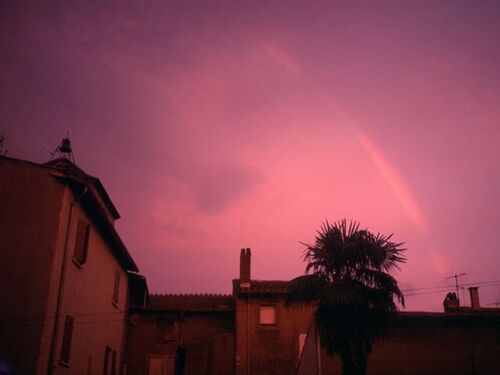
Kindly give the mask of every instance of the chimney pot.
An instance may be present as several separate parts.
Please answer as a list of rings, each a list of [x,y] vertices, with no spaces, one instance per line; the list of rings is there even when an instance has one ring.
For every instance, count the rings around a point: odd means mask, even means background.
[[[471,301],[471,306],[472,310],[480,310],[480,303],[479,298],[478,287],[470,287],[469,289]]]
[[[250,248],[242,248],[240,254],[240,278],[239,280],[241,288],[250,288],[251,274],[251,252]]]

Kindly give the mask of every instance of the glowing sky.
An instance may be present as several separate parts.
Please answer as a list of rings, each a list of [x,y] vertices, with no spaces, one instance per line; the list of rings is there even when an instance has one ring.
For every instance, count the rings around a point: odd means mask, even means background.
[[[355,219],[375,232],[394,233],[394,240],[406,242],[408,261],[398,277],[403,289],[451,284],[445,277],[465,271],[464,283],[500,280],[500,203],[500,4],[496,1],[326,1],[322,2],[268,1],[35,1],[0,1],[0,133],[4,133],[10,156],[44,163],[68,131],[78,166],[102,180],[122,216],[116,226],[154,292],[202,292],[231,293],[230,279],[237,277],[240,247],[252,247],[252,277],[264,279],[289,279],[304,272],[301,241],[312,242],[323,220]],[[407,297],[407,310],[440,310],[444,292]],[[483,306],[500,299],[500,286],[479,288]]]

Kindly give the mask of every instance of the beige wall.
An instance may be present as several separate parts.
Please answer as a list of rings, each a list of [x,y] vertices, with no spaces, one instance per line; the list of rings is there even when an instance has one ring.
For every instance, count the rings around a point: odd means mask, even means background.
[[[307,333],[312,317],[312,308],[299,306],[291,308],[284,307],[284,298],[263,297],[257,298],[250,298],[248,302],[243,298],[238,298],[236,304],[236,375],[295,374],[299,356],[298,338],[300,333]],[[277,310],[276,326],[260,326],[260,305],[275,305]]]
[[[78,204],[74,204],[68,240],[68,252],[63,292],[61,313],[62,317],[69,315],[74,317],[74,326],[71,349],[71,359],[69,368],[59,365],[55,374],[74,373],[75,369],[90,369],[89,374],[102,374],[104,363],[106,345],[117,351],[117,369],[121,362],[124,347],[127,309],[127,292],[128,288],[126,274],[112,254],[96,227],[91,224],[87,259],[86,263],[80,266],[73,261],[73,254],[78,218],[91,223],[90,219]],[[115,271],[120,271],[120,282],[118,302],[117,307],[112,303],[114,289]],[[59,323],[57,348],[55,352],[57,363],[60,355],[64,321],[64,317]],[[73,196],[67,195],[65,201],[65,206],[69,207]]]
[[[2,308],[0,310],[0,361],[7,361],[17,368],[19,373],[28,374],[34,373],[43,329],[49,291],[50,273],[53,263],[59,227],[59,220],[62,213],[62,200],[64,187],[47,173],[44,169],[32,164],[0,157],[0,299]]]

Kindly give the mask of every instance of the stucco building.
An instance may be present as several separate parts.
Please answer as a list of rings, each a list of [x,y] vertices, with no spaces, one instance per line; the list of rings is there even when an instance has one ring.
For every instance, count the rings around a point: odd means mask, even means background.
[[[129,373],[134,374],[169,375],[178,374],[218,374],[222,375],[234,373],[234,350],[235,346],[234,303],[231,295],[190,294],[188,295],[150,295],[150,302],[146,308],[131,310],[129,320],[129,332],[127,349],[128,367]]]
[[[149,306],[145,309],[135,309],[130,318],[129,348],[127,352],[130,369],[134,374],[155,375],[235,374],[252,375],[280,374],[295,375],[341,374],[341,364],[338,356],[328,358],[316,339],[312,316],[316,306],[286,307],[285,302],[288,291],[288,282],[280,280],[255,280],[251,278],[251,249],[242,249],[240,255],[240,278],[233,281],[233,296],[197,295],[153,295]],[[403,312],[391,327],[387,339],[376,344],[368,363],[368,374],[496,374],[500,361],[500,309],[480,308],[477,288],[471,288],[471,307],[460,306],[452,292],[445,298],[445,313]]]
[[[240,255],[240,278],[233,281],[233,294],[235,301],[236,340],[236,366],[235,373],[239,375],[262,374],[295,374],[300,355],[312,318],[314,306],[307,306],[285,307],[285,302],[288,291],[288,282],[279,280],[251,280],[251,249],[242,249]]]
[[[390,328],[387,337],[384,341],[375,343],[372,354],[368,358],[367,374],[375,375],[394,375],[447,374],[468,375],[473,374],[494,375],[499,373],[500,363],[500,312],[478,312],[419,313],[415,312],[403,312]],[[339,356],[330,357],[318,345],[314,328],[311,326],[296,375],[328,375],[341,374],[341,362]]]
[[[240,278],[233,281],[233,295],[151,295],[149,305],[145,308],[135,309],[130,313],[128,347],[127,352],[129,371],[134,374],[165,375],[218,374],[222,375],[239,374],[294,374],[297,368],[300,352],[304,344],[311,318],[313,307],[288,308],[284,306],[288,285],[288,281],[258,280],[251,280],[251,256],[250,249],[242,249],[240,256]]]
[[[0,156],[0,302],[0,366],[7,374],[119,374],[125,365],[124,356],[127,322],[129,273],[138,271],[137,267],[114,227],[115,220],[119,218],[118,212],[99,180],[87,174],[68,159],[62,158],[39,164]]]

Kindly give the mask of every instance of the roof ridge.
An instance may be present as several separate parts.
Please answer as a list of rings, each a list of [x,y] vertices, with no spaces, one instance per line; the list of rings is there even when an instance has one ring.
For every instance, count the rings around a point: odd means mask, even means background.
[[[232,294],[225,294],[205,293],[151,293],[150,296],[155,297],[232,297]]]

